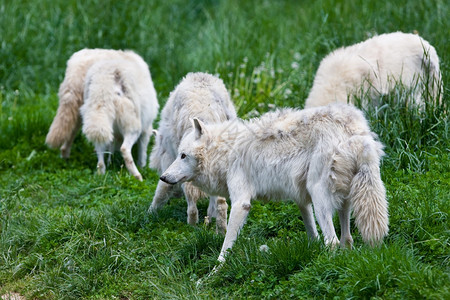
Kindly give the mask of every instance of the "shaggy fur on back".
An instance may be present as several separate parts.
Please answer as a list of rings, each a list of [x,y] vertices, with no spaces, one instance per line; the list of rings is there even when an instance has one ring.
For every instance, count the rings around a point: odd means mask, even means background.
[[[438,100],[442,93],[441,77],[438,58],[435,48],[418,35],[395,32],[396,33],[383,34],[354,45],[337,49],[323,59],[317,71],[312,88],[305,104],[305,108],[320,106],[335,102],[348,103],[354,103],[354,96],[363,94],[362,105],[366,108],[368,104],[379,105],[377,99],[391,91],[398,83],[408,89],[412,89],[412,97],[410,101],[421,107],[424,105],[422,92],[427,89],[430,93],[432,98]]]
[[[251,207],[250,200],[259,197],[271,199],[292,199],[300,208],[308,235],[312,238],[318,237],[311,206],[313,203],[315,214],[327,244],[335,244],[339,242],[336,236],[332,221],[333,212],[338,209],[341,225],[341,241],[342,246],[351,245],[353,241],[350,232],[350,212],[353,207],[358,228],[364,240],[370,244],[379,243],[388,231],[388,216],[385,189],[381,179],[379,166],[383,147],[369,127],[361,111],[348,104],[336,104],[327,106],[302,110],[285,109],[265,114],[261,118],[248,121],[229,121],[218,124],[206,124],[194,118],[194,131],[184,137],[179,148],[179,156],[160,178],[169,183],[189,181],[209,193],[230,197],[232,206],[225,239],[219,260],[223,260],[225,253],[234,243]]]

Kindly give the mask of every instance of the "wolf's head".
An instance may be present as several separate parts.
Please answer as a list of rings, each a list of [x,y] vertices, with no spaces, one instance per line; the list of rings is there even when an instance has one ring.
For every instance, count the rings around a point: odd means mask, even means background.
[[[202,155],[201,154],[207,138],[207,130],[203,122],[196,118],[192,119],[193,130],[186,134],[182,139],[179,146],[177,158],[161,176],[160,179],[165,182],[171,184],[175,184],[190,181],[197,175]]]

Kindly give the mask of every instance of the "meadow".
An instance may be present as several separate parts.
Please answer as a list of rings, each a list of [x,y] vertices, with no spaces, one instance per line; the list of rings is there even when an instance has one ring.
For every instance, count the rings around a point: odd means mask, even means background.
[[[234,0],[106,1],[44,0],[14,1],[0,0],[0,296],[14,291],[27,299],[246,299],[450,299],[450,163],[449,108],[450,60],[450,4],[445,0],[400,1],[354,0],[281,1]],[[58,87],[63,78],[67,60],[74,52],[84,48],[133,49],[149,64],[161,108],[178,82],[190,71],[203,71],[218,75],[223,79],[242,118],[251,118],[278,107],[303,107],[320,60],[332,50],[364,40],[373,35],[393,31],[417,32],[435,47],[439,56],[444,88],[442,103],[434,105],[426,94],[427,108],[422,111],[407,108],[398,101],[408,97],[408,92],[400,86],[382,99],[383,107],[366,111],[371,127],[386,147],[381,169],[389,203],[390,232],[381,247],[371,248],[363,243],[356,228],[352,227],[354,250],[331,250],[319,242],[308,241],[298,208],[291,202],[253,202],[249,218],[223,268],[198,287],[195,282],[210,272],[216,263],[224,237],[215,233],[215,226],[186,225],[186,203],[184,198],[174,198],[156,215],[147,214],[158,180],[157,172],[148,168],[140,169],[145,181],[139,182],[129,175],[118,153],[104,176],[95,175],[96,157],[93,148],[80,133],[75,140],[70,160],[60,159],[58,150],[46,148],[44,140],[58,105]],[[205,216],[208,203],[206,199],[199,203],[200,221]],[[259,246],[266,244],[271,251],[261,253]]]

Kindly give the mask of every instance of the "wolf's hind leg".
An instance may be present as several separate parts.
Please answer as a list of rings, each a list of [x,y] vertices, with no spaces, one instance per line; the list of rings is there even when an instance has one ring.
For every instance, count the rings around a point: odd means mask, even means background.
[[[329,154],[327,150],[317,149],[310,162],[310,166],[307,178],[306,188],[312,200],[315,216],[324,236],[325,245],[329,245],[332,247],[339,244],[339,241],[336,235],[332,219],[334,211],[335,197],[330,189],[329,176],[328,167],[326,163],[328,160]]]
[[[209,203],[207,211],[207,215],[210,219],[212,218],[216,218],[217,216],[217,196],[210,196],[209,199]]]
[[[193,225],[197,224],[198,222],[198,216],[197,201],[203,196],[205,196],[203,194],[199,189],[188,182],[187,182],[182,185],[182,187],[186,198],[187,204],[187,220],[188,224]]]
[[[143,131],[139,139],[138,144],[138,160],[137,162],[139,166],[143,168],[146,165],[147,161],[147,150],[150,138],[152,134],[152,128],[151,125],[148,129]]]
[[[105,174],[106,168],[104,160],[104,154],[107,147],[107,145],[103,144],[96,144],[95,147],[98,159],[97,168],[97,173],[102,175]]]
[[[308,237],[312,240],[317,240],[319,237],[314,217],[313,212],[312,204],[308,201],[306,204],[298,203],[298,207],[299,207]],[[309,195],[308,198],[310,198]]]
[[[335,231],[332,218],[333,217],[334,209],[333,205],[334,201],[334,196],[328,187],[328,183],[326,177],[319,174],[316,178],[317,172],[308,178],[307,189],[311,197],[314,208],[315,216],[324,236],[325,244],[333,246],[339,243]],[[318,176],[319,180],[315,180]]]
[[[216,233],[220,233],[223,234],[226,232],[227,220],[227,213],[228,205],[225,198],[217,196],[210,196],[210,200],[208,209],[207,213],[210,218],[215,216],[216,220]]]
[[[349,199],[344,199],[342,205],[342,207],[338,210],[341,229],[341,237],[340,241],[341,247],[346,248],[351,248],[353,244],[353,240],[350,231],[350,215],[351,211],[350,207],[350,203]]]
[[[333,205],[332,207],[333,196],[324,184],[318,183],[312,186],[309,191],[311,195],[314,208],[315,215],[318,222],[324,235],[324,240],[326,245],[331,245],[332,247],[340,243],[336,235],[334,227],[332,218],[334,210]]]
[[[169,198],[174,186],[166,183],[160,180],[159,179],[158,183],[152,203],[148,210],[148,213],[154,213],[161,207],[166,203]]]
[[[108,166],[111,165],[112,161],[112,156],[116,148],[116,145],[115,140],[111,143],[110,144],[106,149],[107,153],[107,164]]]
[[[122,145],[120,148],[120,150],[126,166],[128,170],[134,177],[140,181],[142,181],[143,180],[141,175],[138,170],[134,162],[131,151],[132,147],[135,143],[139,137],[139,133],[137,132],[133,132],[135,133],[129,133],[124,136],[124,140]]]

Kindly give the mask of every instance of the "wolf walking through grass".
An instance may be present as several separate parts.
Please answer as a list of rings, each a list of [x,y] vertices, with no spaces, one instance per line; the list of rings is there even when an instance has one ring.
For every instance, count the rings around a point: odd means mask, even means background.
[[[353,206],[357,226],[364,240],[371,245],[379,244],[388,231],[388,216],[386,194],[380,173],[380,161],[383,154],[383,145],[375,140],[376,134],[370,131],[368,124],[361,111],[347,104],[335,104],[330,106],[300,110],[285,109],[263,115],[260,119],[245,121],[233,120],[218,124],[205,124],[197,118],[192,121],[194,130],[183,138],[179,146],[177,158],[161,177],[165,183],[174,184],[189,181],[209,193],[229,197],[231,201],[231,210],[224,242],[219,257],[219,261],[225,261],[226,251],[233,246],[251,208],[251,200],[257,197],[272,199],[293,199],[300,209],[308,236],[312,239],[318,238],[313,212],[323,232],[325,243],[332,246],[339,244],[334,228],[332,219],[334,212],[338,210],[341,229],[340,243],[343,247],[352,246],[353,240],[350,231],[350,213]]]

